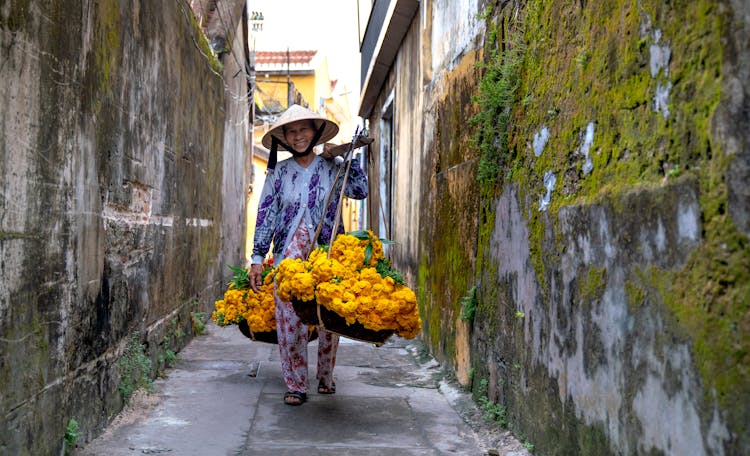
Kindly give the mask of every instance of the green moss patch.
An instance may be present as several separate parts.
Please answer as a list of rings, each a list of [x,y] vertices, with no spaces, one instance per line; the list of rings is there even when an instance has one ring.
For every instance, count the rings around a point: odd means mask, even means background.
[[[744,407],[742,398],[750,397],[750,248],[747,238],[735,229],[727,216],[714,218],[707,227],[707,239],[691,256],[684,269],[675,274],[668,305],[679,323],[693,340],[695,361],[705,384],[707,394],[715,389],[721,405],[729,407]],[[742,414],[749,415],[746,409]]]
[[[487,21],[483,76],[477,87],[479,112],[475,118],[476,136],[472,146],[479,160],[481,195],[477,275],[484,278],[477,295],[477,319],[493,317],[497,299],[505,294],[493,282],[490,245],[494,228],[493,202],[509,185],[518,188],[520,202],[528,223],[531,259],[543,295],[549,294],[548,278],[558,269],[563,248],[557,214],[562,207],[606,202],[621,211],[622,195],[636,188],[655,188],[684,177],[696,180],[703,229],[702,238],[684,265],[673,271],[655,270],[647,265],[626,280],[625,292],[632,314],[653,294],[668,313],[669,330],[691,343],[695,363],[703,381],[705,417],[715,394],[733,429],[750,419],[742,398],[750,397],[750,256],[747,237],[735,230],[727,214],[726,175],[731,163],[711,134],[714,112],[722,96],[722,45],[728,19],[717,2],[700,0],[670,4],[653,0],[617,0],[601,2],[549,2],[531,0],[518,10],[489,10],[482,16]],[[586,300],[598,301],[606,283],[606,270],[593,267],[580,273],[578,294]],[[542,178],[550,171],[557,179],[547,211],[539,211],[539,199],[545,191]],[[589,173],[581,147],[588,124],[594,126],[594,140],[588,153],[593,167]],[[535,155],[531,146],[534,136],[545,126],[550,136],[540,156]],[[668,49],[669,61],[652,74],[652,54],[658,49]],[[655,94],[668,87],[667,110],[655,110]],[[486,334],[489,340],[502,335]]]

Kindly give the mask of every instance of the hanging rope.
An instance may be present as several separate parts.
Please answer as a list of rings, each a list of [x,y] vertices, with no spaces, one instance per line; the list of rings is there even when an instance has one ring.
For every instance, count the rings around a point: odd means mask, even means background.
[[[344,160],[347,164],[342,183],[342,187],[337,205],[337,209],[330,241],[332,243],[337,233],[342,206],[344,193],[346,187],[346,183],[351,165],[354,146],[361,132],[357,126],[349,148],[344,156]],[[308,256],[316,244],[322,228],[328,208],[334,195],[338,183],[341,178],[341,173],[342,167],[339,167],[332,186],[328,193],[323,211],[323,215],[317,227],[308,251],[306,256]],[[330,258],[330,248],[327,256]]]

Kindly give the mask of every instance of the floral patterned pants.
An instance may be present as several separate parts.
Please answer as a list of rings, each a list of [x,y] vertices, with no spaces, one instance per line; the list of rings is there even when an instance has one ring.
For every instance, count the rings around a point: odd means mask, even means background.
[[[275,315],[282,372],[288,391],[308,392],[308,326],[302,323],[295,312],[291,303],[282,301],[275,294]],[[317,379],[324,385],[330,388],[333,384],[333,372],[338,344],[339,336],[326,331],[320,331],[318,341]],[[308,227],[301,223],[294,235],[285,253],[285,258],[304,258],[311,240]]]

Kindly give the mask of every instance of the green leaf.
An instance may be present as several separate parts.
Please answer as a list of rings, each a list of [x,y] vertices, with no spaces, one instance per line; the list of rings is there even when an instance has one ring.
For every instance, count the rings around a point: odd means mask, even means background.
[[[232,285],[235,289],[249,288],[250,282],[247,269],[242,268],[229,265],[228,266],[234,273],[228,285]]]
[[[376,266],[376,270],[382,278],[391,277],[395,283],[403,285],[405,284],[404,280],[400,272],[392,268],[388,260],[384,259],[379,259]]]
[[[364,264],[368,266],[372,257],[373,251],[372,243],[368,243],[365,249],[365,253]]]
[[[353,236],[358,239],[361,240],[367,240],[371,237],[370,236],[368,232],[364,230],[355,230],[357,231],[353,231],[346,233],[349,235]]]
[[[80,436],[80,431],[78,423],[75,419],[71,418],[68,423],[65,434],[65,455],[70,454],[70,451],[75,448],[77,442]]]
[[[360,240],[366,240],[370,239],[370,233],[365,230],[357,230],[345,233],[352,236]],[[398,243],[394,241],[385,239],[380,237],[379,239],[383,245],[393,245]]]

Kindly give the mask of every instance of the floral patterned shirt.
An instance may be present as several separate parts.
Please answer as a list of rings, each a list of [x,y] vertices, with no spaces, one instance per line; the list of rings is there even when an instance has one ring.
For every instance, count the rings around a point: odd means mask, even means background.
[[[266,175],[257,216],[253,247],[252,263],[261,264],[273,241],[274,264],[278,265],[297,227],[303,222],[307,224],[310,232],[314,233],[324,213],[324,205],[339,168],[344,175],[346,162],[324,159],[316,155],[312,163],[306,168],[302,167],[292,158],[278,162],[276,168]],[[354,199],[363,199],[368,195],[367,178],[356,160],[351,165],[344,195]],[[330,242],[341,186],[340,181],[325,213],[325,219],[318,240],[318,244],[326,244]],[[340,220],[338,232],[344,232],[343,224]]]

